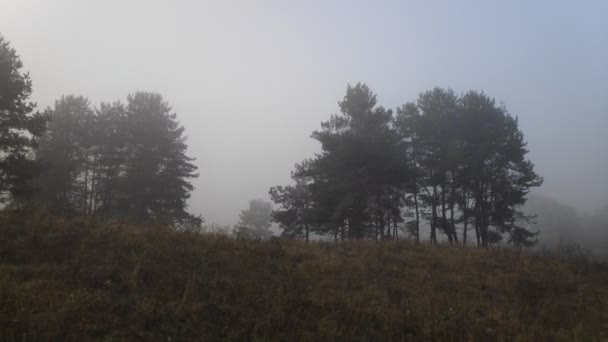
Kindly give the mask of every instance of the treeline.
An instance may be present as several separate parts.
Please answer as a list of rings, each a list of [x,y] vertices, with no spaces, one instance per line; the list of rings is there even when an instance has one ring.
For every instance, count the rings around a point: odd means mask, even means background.
[[[416,101],[404,104],[394,112],[377,105],[376,95],[363,83],[348,87],[345,97],[339,104],[341,112],[321,124],[321,129],[313,132],[311,137],[321,143],[321,153],[297,165],[292,173],[294,185],[272,187],[269,192],[272,200],[280,206],[272,215],[284,230],[283,235],[293,237],[330,236],[335,240],[371,238],[376,239],[398,239],[404,233],[420,241],[422,224],[429,224],[431,243],[437,243],[441,235],[452,244],[470,244],[471,238],[479,247],[497,243],[506,237],[507,242],[519,247],[536,244],[536,234],[523,227],[531,219],[520,211],[530,187],[541,186],[542,178],[535,173],[532,163],[526,159],[527,148],[516,118],[510,115],[506,108],[482,92],[471,91],[459,96],[449,89],[437,88],[421,93]]]
[[[404,104],[394,112],[377,105],[375,94],[364,84],[349,86],[343,100],[339,102],[341,113],[330,118],[311,136],[321,143],[321,153],[297,165],[292,174],[295,185],[271,187],[269,194],[278,207],[271,216],[283,229],[283,236],[309,239],[313,236],[328,236],[336,241],[347,239],[398,239],[405,234],[421,240],[421,227],[428,225],[432,244],[443,238],[453,244],[470,244],[470,239],[480,246],[497,243],[506,237],[507,242],[519,247],[534,245],[537,235],[524,227],[529,218],[520,211],[529,189],[543,183],[526,156],[528,151],[517,121],[505,108],[483,93],[471,91],[459,96],[449,89],[436,88],[422,93],[416,101]],[[193,159],[187,156],[184,130],[166,101],[159,94],[140,92],[129,95],[126,102],[102,103],[96,108],[83,96],[63,96],[53,107],[39,113],[31,101],[31,81],[14,49],[0,35],[0,190],[2,201],[16,204],[38,202],[63,215],[93,215],[108,219],[158,220],[175,225],[200,226],[202,219],[187,212],[187,201],[193,188],[190,181],[197,176]],[[242,216],[239,231],[271,236],[267,219],[270,206],[253,204]]]
[[[188,195],[193,188],[188,180],[197,176],[196,167],[186,153],[187,146],[183,136],[184,128],[180,126],[170,108],[160,95],[153,93],[138,92],[127,97],[127,102],[102,103],[98,108],[93,108],[85,97],[66,96],[56,101],[55,107],[44,112],[51,119],[40,142],[37,157],[47,168],[36,183],[39,189],[37,198],[49,204],[54,211],[87,215],[95,214],[107,217],[127,217],[139,220],[148,218],[182,222],[197,219],[186,212]]]
[[[535,223],[534,228],[540,232],[539,247],[543,249],[574,250],[587,251],[597,256],[608,257],[608,212],[608,205],[589,213],[584,213],[573,207],[554,199],[536,194],[532,194],[529,198],[524,208],[524,212],[535,215]]]
[[[159,94],[139,92],[129,95],[126,102],[102,103],[95,109],[86,98],[79,96],[65,96],[55,102],[55,107],[39,112],[28,98],[31,94],[31,81],[28,74],[21,71],[22,64],[14,49],[0,36],[0,188],[4,201],[16,205],[33,202],[44,205],[56,213],[64,215],[95,215],[102,218],[122,218],[139,221],[158,220],[174,225],[199,226],[203,219],[187,212],[187,201],[193,188],[189,180],[198,176],[192,158],[187,156],[184,132],[168,104]]]

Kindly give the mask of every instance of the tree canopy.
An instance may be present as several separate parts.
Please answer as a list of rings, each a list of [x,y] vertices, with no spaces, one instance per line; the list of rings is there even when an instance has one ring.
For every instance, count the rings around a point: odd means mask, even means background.
[[[397,240],[402,232],[420,239],[420,226],[426,222],[429,227],[431,242],[436,243],[440,233],[452,244],[467,243],[469,229],[474,231],[478,246],[499,242],[506,235],[508,242],[518,247],[534,245],[536,234],[524,228],[528,218],[520,211],[530,188],[541,184],[543,179],[534,172],[533,164],[526,158],[527,148],[516,119],[505,108],[483,93],[471,91],[459,96],[450,89],[437,88],[421,93],[416,102],[405,103],[394,112],[377,105],[376,95],[364,83],[347,87],[345,98],[339,104],[341,112],[321,124],[321,129],[312,133],[312,138],[321,143],[321,153],[297,166],[292,175],[295,185],[271,187],[270,196],[279,206],[272,216],[284,230],[284,235],[309,238],[310,231],[320,235],[333,235],[334,240],[368,238]]]
[[[86,98],[78,96],[64,96],[56,102],[54,108],[46,111],[50,121],[40,144],[38,157],[48,168],[37,181],[40,188],[39,198],[55,209],[65,213],[92,214],[108,217],[120,217],[138,220],[155,219],[177,224],[200,224],[202,219],[187,213],[187,201],[193,188],[189,180],[198,176],[192,157],[188,157],[183,127],[179,125],[167,102],[157,93],[138,92],[128,96],[126,106],[120,102],[104,103],[94,110]]]
[[[10,198],[17,198],[30,195],[34,189],[31,186],[30,180],[40,169],[39,165],[31,158],[31,153],[43,131],[46,119],[42,114],[35,112],[35,104],[29,100],[32,92],[32,83],[28,73],[21,71],[23,65],[14,48],[0,34],[0,200],[4,202]]]
[[[253,200],[241,214],[238,227],[264,237],[271,236],[271,219],[278,223],[285,237],[310,239],[312,235],[340,239],[398,239],[403,235],[420,240],[423,229],[427,227],[432,244],[443,238],[452,244],[469,244],[472,234],[480,247],[503,241],[518,247],[535,245],[537,233],[527,229],[530,218],[521,211],[531,187],[541,186],[543,180],[526,157],[528,150],[517,120],[504,106],[482,92],[472,91],[459,95],[450,89],[436,88],[421,93],[415,101],[405,103],[394,111],[379,105],[376,96],[366,84],[347,86],[345,97],[339,102],[340,113],[333,115],[310,135],[321,147],[320,153],[297,164],[292,173],[293,185],[273,187],[268,191],[277,208],[262,200]],[[63,215],[94,215],[108,219],[155,220],[183,227],[201,226],[202,217],[189,214],[187,202],[194,187],[190,181],[198,176],[194,159],[188,156],[184,128],[161,95],[153,92],[134,92],[124,102],[101,103],[97,108],[84,96],[66,95],[57,100],[54,107],[39,113],[31,101],[32,83],[14,49],[0,35],[0,193],[3,201],[34,199]]]

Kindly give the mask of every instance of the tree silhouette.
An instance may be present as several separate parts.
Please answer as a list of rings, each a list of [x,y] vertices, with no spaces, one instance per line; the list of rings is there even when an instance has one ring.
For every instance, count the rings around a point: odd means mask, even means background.
[[[240,221],[236,228],[237,232],[237,235],[242,235],[255,236],[265,238],[270,238],[273,234],[269,229],[272,224],[271,220],[272,210],[272,204],[266,201],[259,199],[249,201],[249,208],[240,212]]]
[[[196,177],[196,166],[192,163],[193,159],[186,155],[187,146],[183,135],[184,129],[177,121],[168,104],[158,94],[139,92],[128,97],[126,106],[119,102],[101,104],[95,111],[85,97],[66,96],[57,101],[54,108],[45,111],[51,119],[42,140],[38,157],[49,169],[37,180],[41,190],[38,197],[50,204],[53,209],[66,213],[89,215],[93,214],[108,218],[115,217],[134,219],[139,221],[150,219],[159,220],[185,228],[202,223],[202,218],[187,212],[187,201],[193,188],[189,180]]]
[[[183,135],[184,129],[176,120],[176,114],[172,113],[170,107],[159,94],[139,92],[128,96],[127,101],[125,125],[127,142],[126,161],[124,173],[120,186],[122,192],[119,206],[124,211],[124,215],[132,216],[138,219],[150,218],[182,221],[192,219],[187,210],[187,201],[193,188],[189,180],[198,177],[196,173],[197,167],[191,162],[195,159],[186,156],[187,146]]]
[[[37,145],[37,141],[43,132],[46,119],[44,115],[34,111],[36,105],[28,99],[32,92],[32,83],[28,74],[21,71],[23,65],[16,52],[0,34],[0,201],[4,202],[9,199],[15,199],[30,196],[33,191],[30,180],[41,168],[32,158],[32,152]]]
[[[308,239],[311,230],[321,235],[333,234],[334,239],[387,238],[398,239],[400,231],[409,231],[416,239],[420,238],[421,221],[427,220],[430,228],[430,241],[437,244],[439,232],[453,245],[461,242],[458,231],[462,228],[462,241],[466,244],[469,227],[474,227],[478,245],[485,246],[499,242],[504,234],[508,236],[507,242],[519,247],[534,245],[536,234],[523,227],[529,219],[520,211],[530,187],[542,185],[542,179],[534,171],[533,164],[525,158],[528,151],[516,119],[483,93],[471,92],[459,97],[450,89],[437,88],[421,93],[416,103],[407,103],[396,110],[396,114],[377,105],[376,96],[365,84],[349,85],[344,100],[339,103],[342,114],[331,116],[330,120],[321,124],[321,130],[313,132],[312,137],[321,143],[321,153],[296,167],[292,175],[296,185],[270,188],[270,193],[274,202],[281,206],[272,214],[287,236],[302,236]]]
[[[91,146],[90,135],[93,128],[94,112],[90,105],[89,100],[83,97],[70,95],[63,97],[56,101],[53,109],[47,109],[45,112],[49,119],[46,130],[40,142],[40,148],[37,154],[38,158],[46,167],[46,171],[39,178],[37,184],[40,190],[38,197],[49,204],[51,208],[64,214],[71,213],[86,213],[88,207],[90,150]]]

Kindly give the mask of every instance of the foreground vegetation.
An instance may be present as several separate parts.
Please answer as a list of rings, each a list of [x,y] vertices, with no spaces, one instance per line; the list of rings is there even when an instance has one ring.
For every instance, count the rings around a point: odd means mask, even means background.
[[[221,236],[172,231],[155,225],[137,226],[99,223],[89,219],[62,219],[40,214],[23,215],[3,215],[0,228],[0,336],[9,341],[68,340],[218,340],[256,340],[489,340],[596,340],[608,338],[608,264],[573,256],[532,254],[503,249],[478,249],[442,246],[434,247],[399,242],[350,241],[339,245],[278,240],[272,241],[236,240]]]

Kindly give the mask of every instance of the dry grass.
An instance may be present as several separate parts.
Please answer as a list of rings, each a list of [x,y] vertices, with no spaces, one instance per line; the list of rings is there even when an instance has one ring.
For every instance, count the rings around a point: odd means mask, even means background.
[[[3,216],[0,220],[0,336],[6,341],[83,340],[283,340],[462,340],[477,341],[602,340],[608,338],[608,265],[581,258],[532,254],[500,249],[488,250],[428,246],[400,243],[351,242],[336,246],[329,244],[306,244],[295,241],[268,241],[233,240],[226,237],[173,232],[160,227],[105,225],[86,219],[64,220],[40,214]]]

